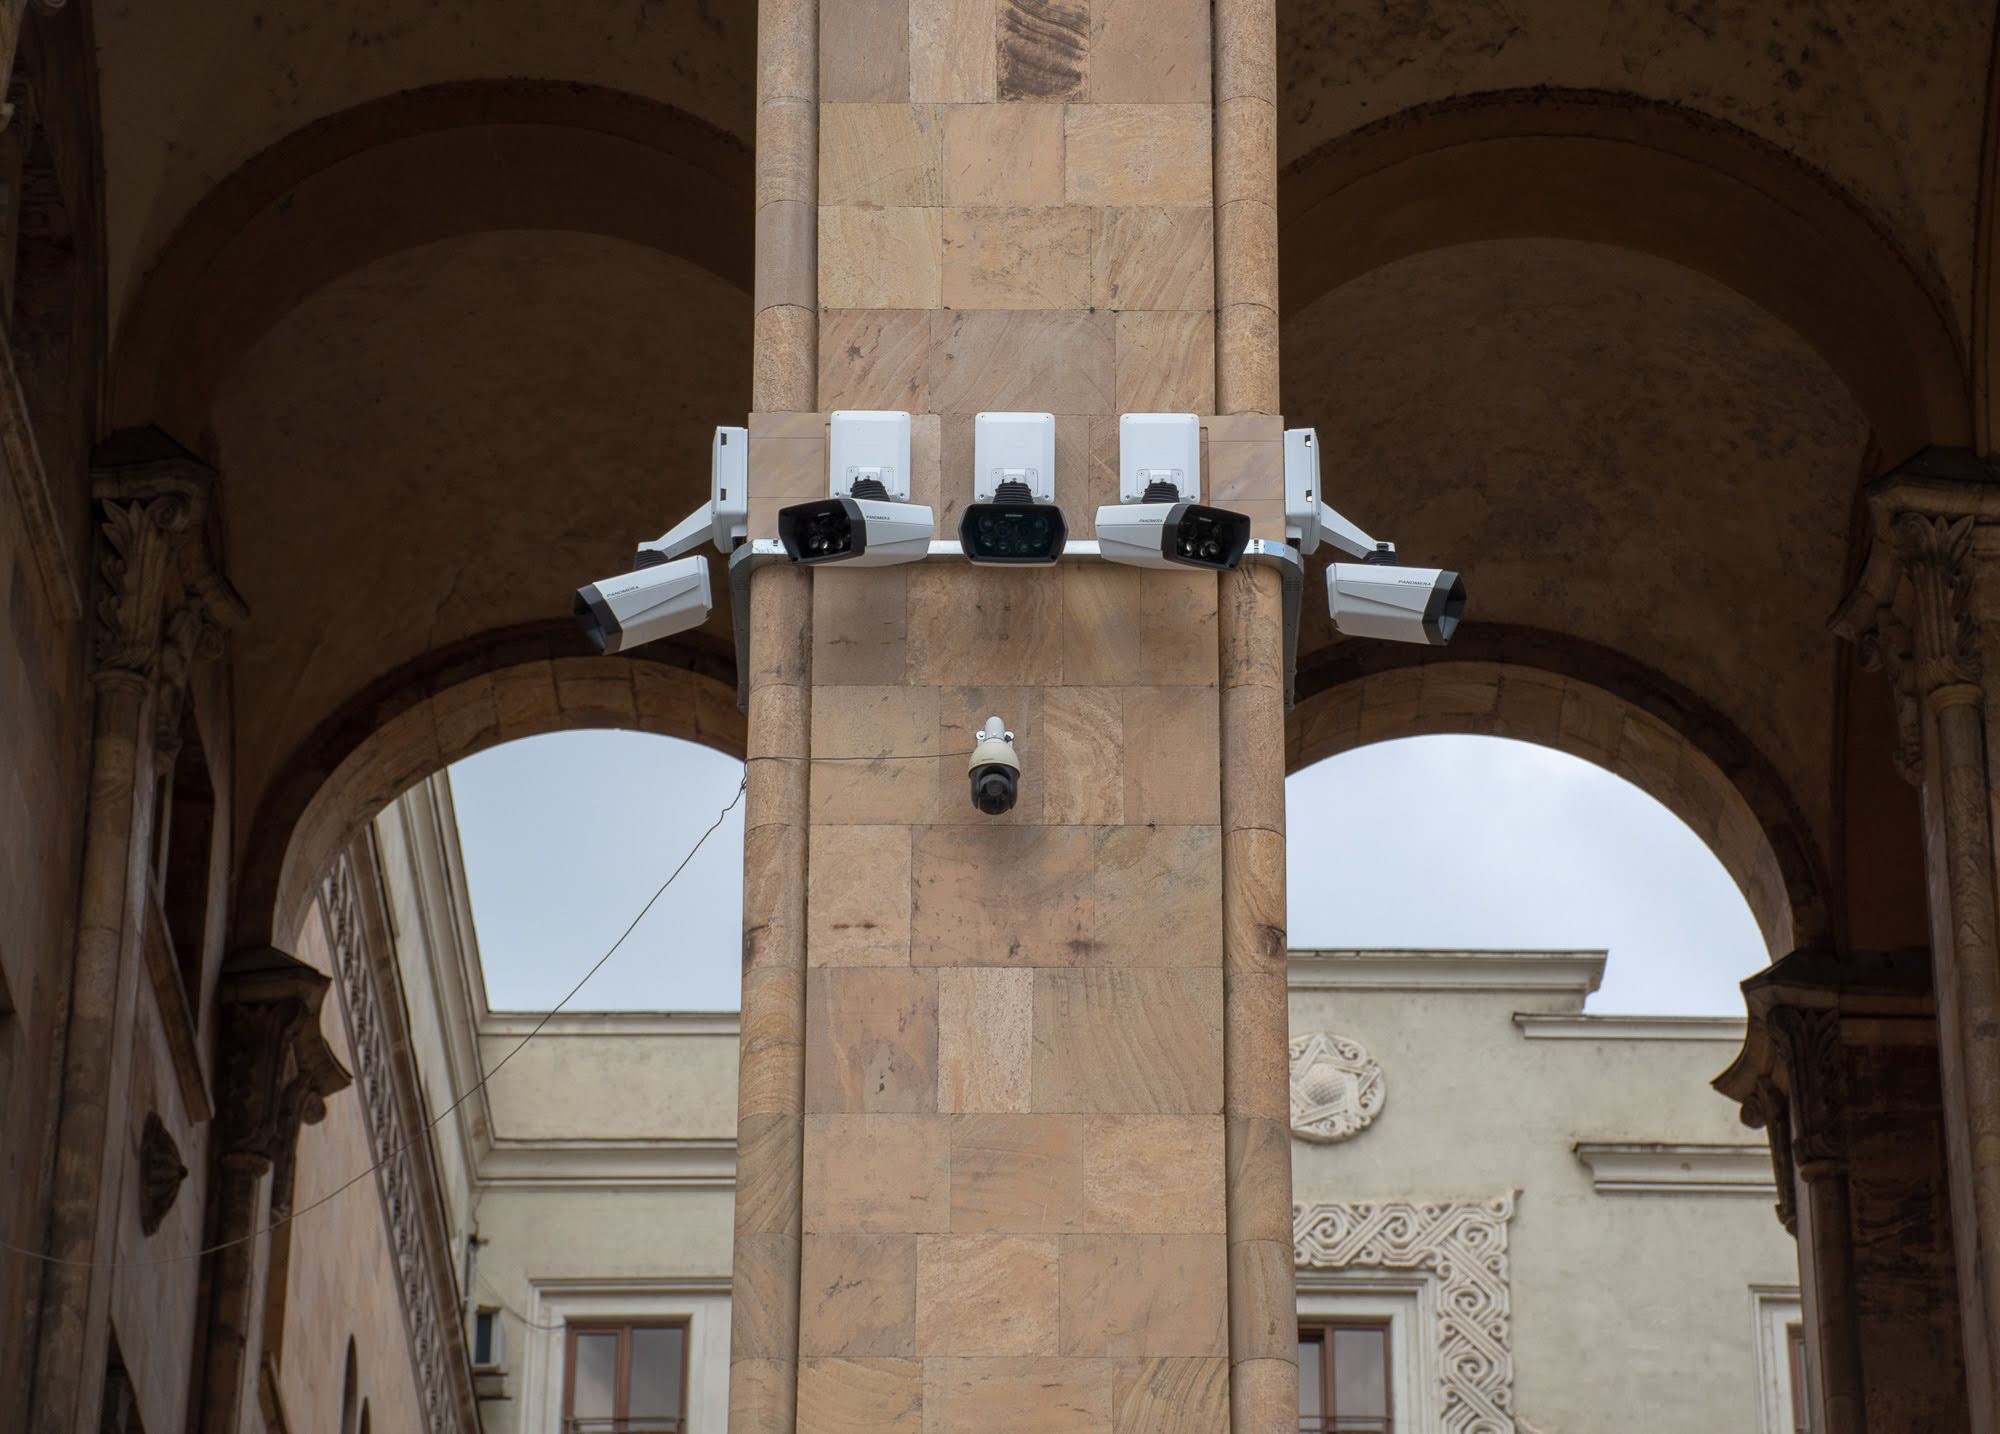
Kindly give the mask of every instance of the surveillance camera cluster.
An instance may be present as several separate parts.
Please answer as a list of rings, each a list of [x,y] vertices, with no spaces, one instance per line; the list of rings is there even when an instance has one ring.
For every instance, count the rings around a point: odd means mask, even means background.
[[[935,512],[911,498],[911,417],[903,411],[835,411],[829,418],[828,497],[782,508],[777,515],[778,539],[793,564],[880,566],[924,560],[933,551]],[[1200,421],[1194,414],[1133,414],[1120,416],[1119,503],[1096,510],[1096,554],[1108,561],[1149,568],[1234,569],[1252,544],[1248,515],[1200,503]],[[1325,542],[1352,559],[1327,568],[1328,608],[1337,631],[1350,636],[1439,645],[1449,642],[1465,607],[1465,588],[1455,571],[1401,567],[1393,544],[1373,539],[1320,499],[1319,453],[1314,429],[1293,429],[1283,436],[1288,540],[1305,556]],[[585,586],[575,595],[575,617],[597,650],[613,654],[698,626],[711,612],[707,559],[691,551],[708,541],[727,556],[747,539],[747,430],[719,426],[712,441],[712,499],[661,537],[638,546],[631,572]],[[981,565],[1050,565],[1068,549],[1068,525],[1055,499],[1055,421],[1046,413],[981,413],[974,420],[974,501],[961,512],[958,548],[965,560]],[[995,718],[980,749],[1013,741]],[[975,801],[985,806],[974,761]]]

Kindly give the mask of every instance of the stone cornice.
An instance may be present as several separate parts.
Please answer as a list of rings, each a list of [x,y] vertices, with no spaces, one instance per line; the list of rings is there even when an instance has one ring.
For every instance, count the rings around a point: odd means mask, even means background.
[[[1512,1017],[1525,1039],[1709,1042],[1739,1045],[1746,1034],[1746,1023],[1742,1018],[1725,1017],[1568,1014],[1517,1012]]]
[[[1724,1145],[1655,1143],[1579,1142],[1572,1147],[1579,1160],[1590,1169],[1594,1190],[1600,1194],[1742,1195],[1769,1197],[1777,1190],[1767,1142]]]
[[[1595,950],[1494,951],[1392,950],[1292,950],[1288,965],[1289,985],[1293,991],[1362,989],[1543,992],[1562,992],[1585,996],[1599,988],[1607,952]]]

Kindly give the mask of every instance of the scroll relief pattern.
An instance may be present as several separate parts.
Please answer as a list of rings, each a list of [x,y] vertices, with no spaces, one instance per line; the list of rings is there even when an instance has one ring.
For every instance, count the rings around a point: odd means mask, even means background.
[[[340,983],[372,1154],[379,1163],[377,1174],[390,1224],[404,1312],[423,1395],[426,1434],[467,1434],[448,1390],[443,1323],[453,1315],[440,1308],[424,1265],[414,1171],[389,1080],[376,983],[370,970],[361,925],[359,888],[350,862],[343,855],[321,889],[331,944]]]
[[[1327,1202],[1294,1206],[1295,1262],[1300,1269],[1325,1270],[1360,1268],[1425,1272],[1437,1281],[1437,1363],[1443,1428],[1450,1434],[1518,1434],[1513,1410],[1510,1293],[1507,1236],[1515,1199],[1511,1192],[1491,1200],[1432,1203],[1382,1202]]]
[[[1293,1038],[1290,1043],[1290,1122],[1295,1137],[1314,1143],[1335,1143],[1352,1138],[1366,1128],[1382,1110],[1386,1094],[1384,1070],[1357,1041],[1327,1033],[1313,1033]]]

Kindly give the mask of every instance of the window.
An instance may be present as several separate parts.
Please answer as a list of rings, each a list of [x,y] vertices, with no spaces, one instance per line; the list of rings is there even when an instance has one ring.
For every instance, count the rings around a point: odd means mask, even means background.
[[[471,1362],[476,1369],[497,1369],[502,1363],[501,1329],[498,1309],[481,1307],[474,1315]]]
[[[686,1326],[678,1324],[573,1324],[568,1328],[563,1434],[680,1434],[685,1425]]]
[[[1299,1334],[1300,1402],[1300,1431],[1307,1434],[1394,1434],[1391,1388],[1389,1324],[1379,1321],[1335,1321],[1301,1327]]]

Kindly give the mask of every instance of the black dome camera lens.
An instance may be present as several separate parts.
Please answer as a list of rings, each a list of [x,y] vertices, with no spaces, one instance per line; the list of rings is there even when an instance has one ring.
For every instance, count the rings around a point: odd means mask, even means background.
[[[795,562],[822,562],[858,555],[865,550],[865,524],[860,507],[853,499],[830,498],[780,509],[778,516],[778,533],[788,555]]]
[[[1233,569],[1246,551],[1250,536],[1250,520],[1247,515],[1223,509],[1184,503],[1175,506],[1166,521],[1167,536],[1162,548],[1162,553],[1190,566],[1222,570]]]
[[[971,786],[974,805],[984,814],[999,815],[1011,810],[1016,800],[1018,784],[1017,774],[1007,767],[995,765],[982,767],[973,771]]]
[[[1058,506],[1020,501],[971,504],[963,511],[959,529],[960,542],[965,555],[975,563],[1010,564],[1051,564],[1061,556],[1067,537],[1067,524]]]

